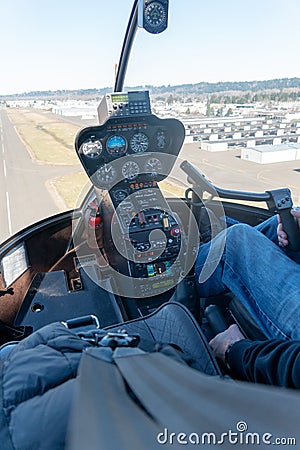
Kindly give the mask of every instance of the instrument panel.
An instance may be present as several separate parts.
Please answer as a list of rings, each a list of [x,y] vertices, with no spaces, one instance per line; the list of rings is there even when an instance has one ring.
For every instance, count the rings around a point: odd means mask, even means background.
[[[185,134],[184,127],[178,119],[160,119],[148,111],[147,114],[133,117],[115,116],[111,116],[101,125],[83,129],[78,134],[75,141],[75,147],[79,158],[92,183],[99,189],[108,191],[101,200],[101,206],[103,222],[103,239],[105,252],[110,265],[114,270],[114,279],[120,274],[117,282],[119,295],[128,295],[128,280],[121,277],[130,277],[131,283],[135,280],[131,296],[141,298],[149,297],[164,292],[177,284],[182,275],[181,261],[185,259],[185,238],[182,234],[180,222],[172,213],[157,183],[167,177],[172,169],[183,143]]]
[[[184,127],[177,119],[160,119],[152,114],[147,117],[129,118],[109,118],[104,125],[85,128],[78,133],[75,143],[75,147],[80,160],[93,184],[100,188],[109,190],[114,184],[122,180],[133,181],[143,174],[150,179],[156,178],[159,182],[168,175],[173,165],[170,160],[166,162],[166,158],[160,158],[160,154],[165,156],[170,154],[176,157],[180,151],[184,138]]]

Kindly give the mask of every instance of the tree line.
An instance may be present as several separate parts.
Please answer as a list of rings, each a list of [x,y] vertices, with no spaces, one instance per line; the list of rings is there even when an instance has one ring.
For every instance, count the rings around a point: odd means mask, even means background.
[[[163,99],[168,95],[172,95],[174,98],[179,97],[184,98],[188,96],[201,98],[206,96],[212,98],[211,103],[218,103],[220,98],[223,103],[246,103],[256,101],[276,100],[281,101],[295,100],[299,99],[300,85],[300,78],[286,78],[269,80],[255,81],[218,82],[216,83],[201,82],[194,84],[185,84],[173,86],[169,85],[157,86],[148,85],[144,86],[125,87],[123,91],[148,89],[152,95],[161,95]],[[104,88],[96,88],[72,90],[42,91],[36,91],[7,95],[0,95],[0,99],[41,98],[69,98],[80,97],[99,98],[107,92],[111,92],[113,87],[106,87]]]

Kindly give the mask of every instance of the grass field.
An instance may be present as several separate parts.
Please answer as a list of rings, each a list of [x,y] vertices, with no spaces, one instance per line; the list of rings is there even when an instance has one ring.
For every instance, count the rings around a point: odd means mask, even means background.
[[[54,117],[53,118],[42,112],[37,112],[25,109],[7,109],[7,113],[27,147],[33,158],[40,163],[56,165],[80,165],[74,149],[74,139],[79,129],[78,126],[64,122]]]
[[[186,187],[182,186],[179,185],[172,181],[166,180],[164,180],[158,183],[161,190],[166,197],[171,197],[184,198],[185,194]]]
[[[84,172],[76,172],[51,180],[51,184],[55,189],[58,194],[63,200],[68,210],[69,209],[74,209],[79,206],[79,200],[82,200],[82,193],[83,189],[85,190],[86,185],[91,186],[91,184],[87,176]]]
[[[56,194],[63,200],[60,202],[60,209],[64,203],[63,209],[74,209],[78,204],[78,199],[83,188],[89,181],[84,171],[80,171],[81,167],[74,148],[74,140],[79,128],[78,126],[62,121],[59,117],[51,116],[42,111],[41,112],[27,109],[22,109],[12,108],[6,110],[11,120],[26,146],[27,149],[34,161],[40,164],[63,165],[67,166],[71,165],[78,166],[78,173],[77,171],[58,178],[48,180],[47,184],[51,190],[55,190]]]

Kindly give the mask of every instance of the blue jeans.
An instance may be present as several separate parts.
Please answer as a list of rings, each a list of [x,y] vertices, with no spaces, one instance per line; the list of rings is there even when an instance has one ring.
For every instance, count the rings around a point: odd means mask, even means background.
[[[195,265],[195,274],[200,295],[206,297],[232,291],[246,307],[268,337],[273,338],[300,339],[300,253],[288,252],[278,246],[277,233],[277,217],[273,216],[255,228],[241,223],[233,225],[220,233],[210,242],[200,246]],[[198,280],[204,268],[212,266],[216,269],[204,283]],[[216,249],[221,248],[218,259],[215,259],[216,251],[212,256],[208,256],[210,250],[214,245]]]

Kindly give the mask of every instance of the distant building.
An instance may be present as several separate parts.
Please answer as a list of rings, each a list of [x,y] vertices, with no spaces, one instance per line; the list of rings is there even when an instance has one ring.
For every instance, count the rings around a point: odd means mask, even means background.
[[[267,145],[256,145],[251,147],[243,148],[241,151],[241,159],[250,161],[261,164],[276,163],[278,162],[291,161],[298,159],[300,159],[300,143],[289,143],[291,144]]]
[[[201,144],[201,149],[204,150],[212,152],[225,151],[229,150],[228,149],[228,146],[226,142],[213,142],[211,143],[206,141],[202,141]]]

